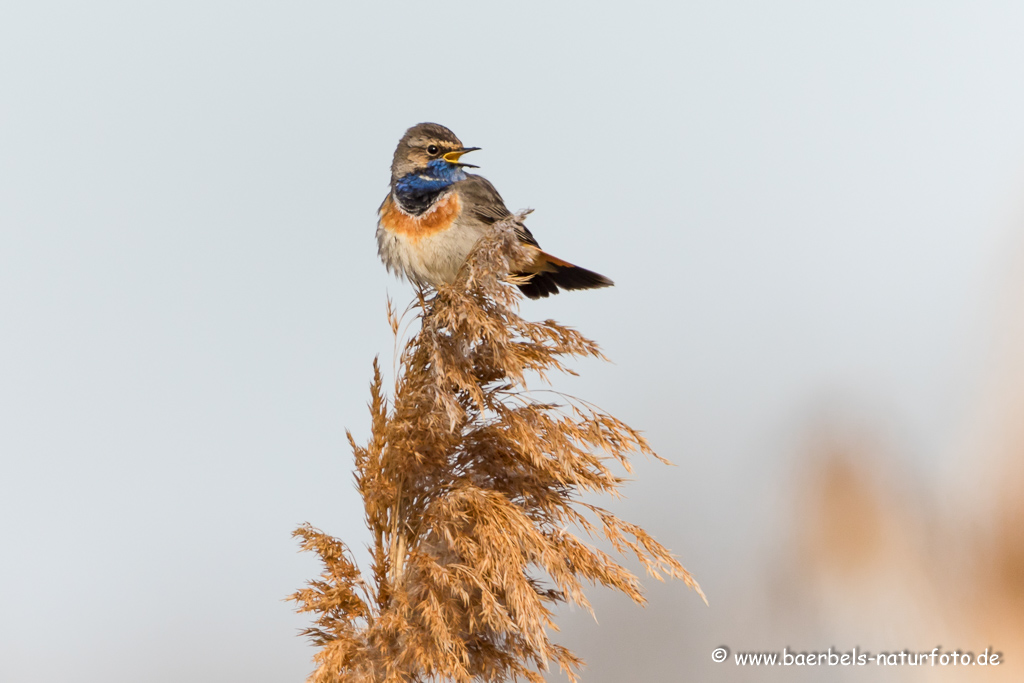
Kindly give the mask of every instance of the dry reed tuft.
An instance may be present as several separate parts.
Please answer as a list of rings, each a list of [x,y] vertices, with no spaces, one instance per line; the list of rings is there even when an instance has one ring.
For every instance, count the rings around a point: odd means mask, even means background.
[[[372,577],[364,582],[344,543],[306,524],[295,531],[304,549],[317,552],[325,567],[321,577],[290,597],[316,620],[304,633],[319,647],[310,681],[317,683],[364,681],[539,681],[552,660],[575,682],[582,660],[549,639],[555,603],[569,602],[591,609],[582,589],[585,582],[618,589],[640,604],[644,602],[640,580],[610,556],[569,531],[573,527],[589,537],[604,536],[619,553],[634,555],[653,577],[677,577],[700,594],[700,588],[674,556],[639,527],[581,499],[583,492],[615,493],[624,480],[611,469],[617,464],[630,471],[629,455],[637,451],[659,459],[638,431],[581,400],[563,397],[563,404],[538,401],[525,390],[526,373],[568,372],[566,358],[602,356],[595,342],[553,321],[529,322],[518,316],[518,292],[507,274],[527,258],[513,228],[521,216],[497,225],[469,259],[457,282],[418,302],[422,328],[403,347],[393,401],[386,400],[377,361],[371,386],[372,437],[365,447],[354,443],[357,483],[372,534]],[[395,332],[399,321],[389,307],[388,317]]]

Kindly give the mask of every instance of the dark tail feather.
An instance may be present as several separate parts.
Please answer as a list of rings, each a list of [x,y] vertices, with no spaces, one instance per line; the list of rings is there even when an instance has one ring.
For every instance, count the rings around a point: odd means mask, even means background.
[[[525,295],[532,299],[543,298],[558,293],[560,289],[571,290],[591,289],[612,286],[613,281],[598,273],[567,263],[544,253],[543,270],[532,274],[526,273],[516,274],[521,277],[530,277],[529,282],[517,285]]]

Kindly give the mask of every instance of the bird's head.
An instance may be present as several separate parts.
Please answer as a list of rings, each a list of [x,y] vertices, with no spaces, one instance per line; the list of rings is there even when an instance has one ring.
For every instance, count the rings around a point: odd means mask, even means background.
[[[475,147],[465,147],[452,131],[445,127],[434,123],[420,123],[407,130],[396,148],[392,166],[392,184],[411,175],[427,181],[450,183],[466,177],[462,169],[466,167],[477,168],[473,165],[460,162],[460,158],[466,153],[479,149]]]

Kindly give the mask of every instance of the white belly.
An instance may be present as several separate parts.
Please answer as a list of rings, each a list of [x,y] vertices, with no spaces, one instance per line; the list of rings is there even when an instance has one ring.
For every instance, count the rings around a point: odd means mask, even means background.
[[[388,269],[418,284],[436,286],[453,282],[464,263],[483,233],[478,227],[457,224],[440,232],[425,236],[412,236],[387,230],[378,222],[377,235],[379,254]]]

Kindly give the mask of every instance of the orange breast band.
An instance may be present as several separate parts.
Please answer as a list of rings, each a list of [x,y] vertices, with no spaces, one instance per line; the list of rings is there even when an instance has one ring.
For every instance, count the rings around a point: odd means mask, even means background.
[[[412,216],[405,213],[396,206],[390,194],[381,206],[380,217],[381,224],[387,231],[402,234],[413,241],[441,232],[450,228],[461,210],[461,203],[456,192],[449,192],[430,209],[420,216]]]

